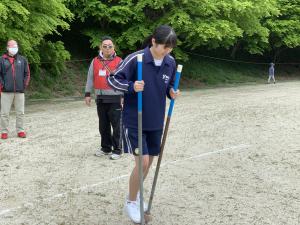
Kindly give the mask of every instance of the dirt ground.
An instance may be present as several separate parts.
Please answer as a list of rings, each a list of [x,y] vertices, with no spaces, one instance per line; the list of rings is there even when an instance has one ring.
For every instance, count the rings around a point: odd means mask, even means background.
[[[286,224],[293,225],[300,224],[300,81],[266,85],[257,85],[189,91],[184,91],[176,103],[171,123],[162,166],[152,210],[153,218],[151,225],[206,225],[219,224],[280,225]],[[128,225],[132,224],[122,211],[128,187],[128,177],[133,165],[133,158],[129,155],[123,156],[120,160],[112,161],[106,157],[100,158],[95,157],[94,153],[100,142],[95,104],[91,107],[85,106],[83,101],[68,101],[36,102],[27,106],[25,116],[28,139],[17,139],[15,131],[15,114],[11,114],[10,139],[0,141],[0,225],[42,225],[46,224],[57,225]],[[146,196],[149,196],[150,188],[154,173],[153,168],[145,184]]]

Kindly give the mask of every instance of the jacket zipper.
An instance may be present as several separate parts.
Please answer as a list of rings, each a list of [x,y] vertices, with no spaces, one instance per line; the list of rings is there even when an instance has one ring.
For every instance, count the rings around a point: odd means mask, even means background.
[[[14,83],[14,91],[16,94],[16,81],[15,66],[15,58],[12,64],[12,71]]]

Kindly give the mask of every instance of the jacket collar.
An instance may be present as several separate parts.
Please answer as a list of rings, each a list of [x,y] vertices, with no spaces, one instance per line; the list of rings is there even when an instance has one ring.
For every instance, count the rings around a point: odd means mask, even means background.
[[[115,51],[109,59],[105,59],[103,58],[103,54],[102,51],[100,51],[97,57],[101,60],[113,60],[116,56],[116,52]]]
[[[17,58],[18,54],[17,54],[13,56],[8,55],[7,51],[6,53],[3,54],[2,57],[7,59],[10,58]]]
[[[146,47],[144,50],[144,62],[147,63],[153,63],[154,65],[154,59],[151,52],[149,47]],[[170,59],[169,54],[164,57],[162,65],[164,65],[164,64],[169,66],[170,64],[171,66],[171,61]]]

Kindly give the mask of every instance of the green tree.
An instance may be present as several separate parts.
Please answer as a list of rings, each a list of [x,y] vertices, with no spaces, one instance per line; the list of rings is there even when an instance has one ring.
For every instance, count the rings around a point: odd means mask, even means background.
[[[68,29],[69,27],[68,21],[72,19],[72,14],[68,8],[65,5],[63,0],[40,0],[36,1],[26,0],[1,0],[0,5],[0,40],[1,48],[5,51],[6,41],[9,39],[13,39],[17,40],[20,46],[20,50],[36,68],[40,65],[41,59],[45,59],[53,61],[61,61],[71,58],[69,54],[64,48],[62,42],[51,42],[47,39],[48,35],[59,34],[59,29]],[[61,64],[53,64],[57,69],[63,66],[62,62]],[[59,53],[53,54],[53,51],[59,51]]]
[[[277,0],[278,8],[280,12],[278,16],[272,17],[265,21],[265,25],[270,31],[269,44],[270,42],[270,49],[273,55],[274,60],[276,60],[280,53],[284,50],[291,48],[295,48],[300,46],[300,0]]]
[[[116,1],[108,0],[104,1],[92,0],[69,0],[71,9],[79,19],[87,24],[87,29],[82,32],[91,38],[91,44],[94,48],[98,43],[100,35],[105,33],[109,33],[115,37],[120,48],[132,50],[136,49],[158,24],[169,24],[173,26],[179,36],[179,47],[175,52],[177,57],[184,58],[185,54],[180,50],[189,49],[193,49],[205,46],[209,49],[222,48],[229,48],[233,46],[238,46],[242,43],[243,48],[252,53],[263,53],[264,49],[268,47],[269,30],[262,23],[265,19],[278,14],[276,6],[276,0],[267,0],[263,1],[257,0],[225,0],[221,1],[217,0],[179,0],[175,1],[169,0],[142,0],[138,1],[128,0],[122,0]]]

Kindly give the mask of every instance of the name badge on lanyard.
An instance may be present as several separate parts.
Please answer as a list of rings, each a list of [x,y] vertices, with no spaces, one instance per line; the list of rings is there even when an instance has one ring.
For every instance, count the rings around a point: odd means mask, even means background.
[[[106,76],[106,70],[100,69],[99,72],[99,76]]]

